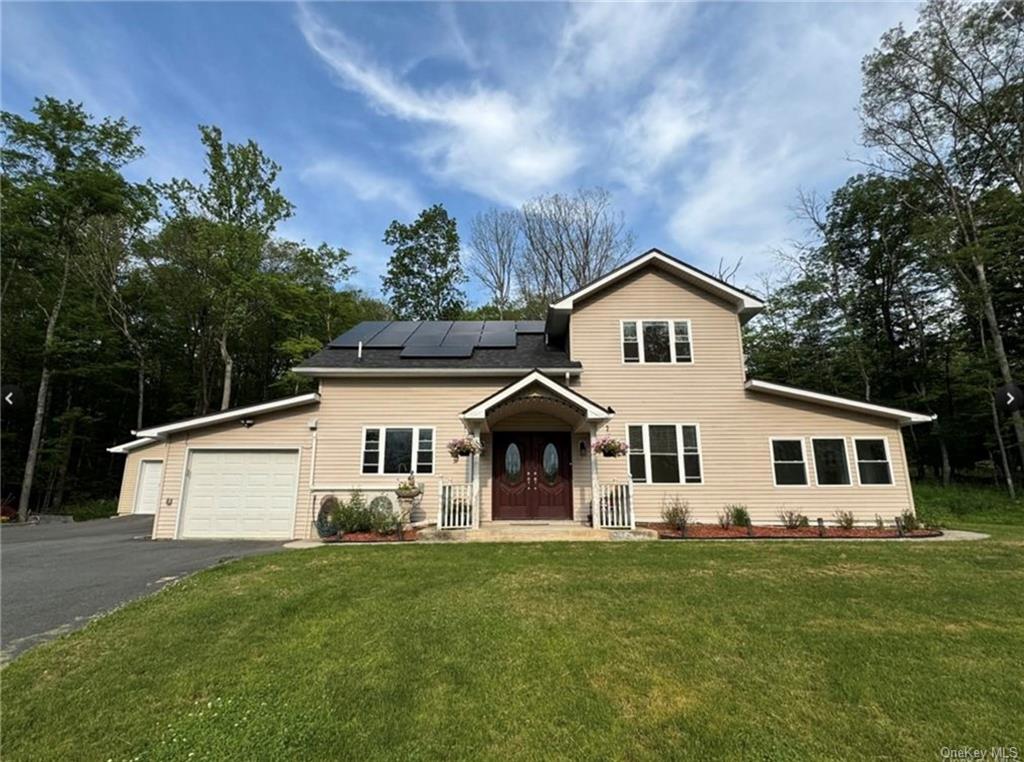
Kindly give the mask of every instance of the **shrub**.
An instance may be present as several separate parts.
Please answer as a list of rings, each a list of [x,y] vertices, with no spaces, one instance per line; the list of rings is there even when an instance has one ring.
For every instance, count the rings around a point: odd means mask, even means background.
[[[801,513],[790,510],[784,510],[779,513],[780,522],[788,529],[795,529],[799,527],[805,527],[809,526],[809,521],[807,517]]]
[[[884,520],[880,515],[876,514],[875,519],[875,528],[881,530],[885,529],[885,525]]]
[[[727,507],[719,513],[717,518],[719,526],[723,529],[728,529],[732,526],[733,520],[731,508]]]
[[[106,499],[98,499],[63,507],[61,511],[61,515],[68,515],[72,516],[75,522],[111,517],[117,514],[117,501]]]
[[[838,525],[845,530],[850,530],[854,528],[855,524],[855,519],[854,514],[850,511],[837,511],[835,514],[835,518]]]
[[[367,504],[360,492],[354,491],[348,501],[340,502],[338,516],[339,529],[342,534],[372,531],[372,520],[373,512]]]
[[[339,532],[339,502],[337,498],[333,496],[326,496],[321,502],[319,511],[314,522],[315,527],[319,537],[324,538],[336,536]]]
[[[743,504],[734,504],[725,507],[730,514],[732,524],[743,527],[751,527],[751,520],[748,509]]]
[[[661,515],[664,522],[672,528],[684,533],[690,521],[691,513],[688,502],[677,497],[673,497],[663,505]]]
[[[906,531],[913,531],[920,528],[920,523],[915,513],[907,508],[900,515],[900,519]]]

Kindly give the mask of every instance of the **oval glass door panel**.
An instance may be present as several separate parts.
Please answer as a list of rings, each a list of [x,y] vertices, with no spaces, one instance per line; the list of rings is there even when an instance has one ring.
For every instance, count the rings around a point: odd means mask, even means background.
[[[515,443],[510,443],[507,448],[505,455],[505,475],[508,482],[514,484],[520,481],[522,473],[522,463],[520,451],[518,447]]]
[[[548,443],[543,450],[542,461],[542,467],[545,479],[548,484],[552,484],[556,483],[559,471],[559,459],[557,447],[552,443]]]

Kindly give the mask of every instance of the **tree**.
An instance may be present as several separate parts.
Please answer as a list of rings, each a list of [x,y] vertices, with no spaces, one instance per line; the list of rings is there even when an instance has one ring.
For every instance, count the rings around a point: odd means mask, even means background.
[[[218,346],[224,369],[223,374],[221,410],[230,406],[234,373],[232,342],[251,320],[262,275],[261,265],[265,247],[278,223],[292,215],[293,207],[276,185],[281,167],[270,159],[253,140],[241,144],[225,143],[220,128],[200,125],[199,131],[206,150],[205,184],[197,185],[188,180],[174,180],[167,188],[174,212],[179,217],[196,217],[199,222],[192,229],[194,245],[206,251],[213,288],[211,308],[217,324]]]
[[[19,519],[27,517],[51,391],[52,357],[73,270],[82,252],[83,232],[94,219],[120,215],[138,205],[143,194],[141,187],[127,182],[119,172],[123,166],[141,156],[144,150],[137,144],[138,130],[123,119],[95,121],[81,105],[48,97],[37,100],[32,110],[35,121],[4,111],[2,115],[5,148],[2,155],[4,243],[6,265],[7,278],[20,277],[24,288],[30,288],[46,324],[41,349],[42,359],[34,413],[19,500]]]
[[[622,214],[613,211],[610,192],[601,188],[579,189],[572,197],[559,194],[538,197],[523,205],[521,221],[525,250],[516,272],[525,302],[545,304],[577,289],[609,271],[622,262],[633,250],[635,236],[626,228]]]
[[[984,317],[998,371],[1006,384],[1014,375],[1003,340],[1003,318],[998,314],[989,274],[994,252],[983,245],[979,207],[990,193],[1005,187],[1018,195],[1024,192],[1024,21],[1011,13],[1009,21],[998,4],[964,4],[956,0],[932,0],[922,8],[917,29],[909,34],[900,26],[884,34],[880,46],[863,61],[864,85],[861,102],[865,144],[879,149],[886,160],[884,170],[903,177],[920,176],[943,201],[950,221],[948,236],[935,251],[956,279],[965,299],[975,301]],[[1024,417],[1018,411],[1012,416],[1020,459],[1024,463]]]
[[[459,258],[459,238],[456,222],[439,203],[421,212],[415,222],[407,224],[394,220],[386,230],[383,241],[394,249],[382,284],[396,319],[442,320],[458,319],[465,305],[465,298],[460,286],[466,280]]]
[[[469,271],[490,291],[492,305],[496,308],[499,319],[504,319],[505,313],[511,305],[516,263],[522,251],[521,216],[517,211],[492,208],[475,216],[471,222]]]

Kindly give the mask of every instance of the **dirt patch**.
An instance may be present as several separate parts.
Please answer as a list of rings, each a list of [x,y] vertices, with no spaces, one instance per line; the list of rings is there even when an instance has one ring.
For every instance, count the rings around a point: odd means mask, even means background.
[[[797,539],[810,538],[833,539],[887,539],[896,538],[900,536],[895,528],[858,527],[851,529],[844,529],[840,527],[826,527],[821,531],[817,526],[790,528],[780,526],[754,526],[750,528],[735,526],[724,528],[716,524],[692,524],[686,528],[685,535],[679,530],[664,524],[648,524],[647,527],[656,530],[660,539]],[[904,537],[934,537],[942,535],[942,531],[931,529],[920,529],[904,532]]]

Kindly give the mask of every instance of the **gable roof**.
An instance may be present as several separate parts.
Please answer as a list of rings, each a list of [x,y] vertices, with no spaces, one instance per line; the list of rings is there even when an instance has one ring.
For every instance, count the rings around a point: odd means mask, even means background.
[[[466,420],[481,420],[486,418],[488,410],[504,401],[513,397],[519,392],[535,383],[545,387],[559,397],[583,410],[589,420],[608,420],[614,416],[614,410],[604,407],[575,391],[550,379],[537,368],[462,412],[461,417]]]
[[[937,419],[937,415],[927,415],[840,397],[758,380],[747,380],[744,388],[753,391],[762,392],[792,399],[816,403],[836,408],[894,419],[902,426],[933,421]]]
[[[117,447],[126,449],[130,446],[143,446],[136,444],[144,439],[162,439],[170,434],[240,419],[248,416],[268,413],[319,402],[320,398],[319,393],[310,393],[259,404],[235,408],[168,424],[143,429],[133,432],[139,439]]]
[[[676,258],[656,248],[653,248],[564,297],[549,306],[553,310],[572,310],[576,302],[606,288],[649,265],[655,265],[706,291],[735,305],[739,314],[746,320],[764,309],[764,302],[759,298]]]

